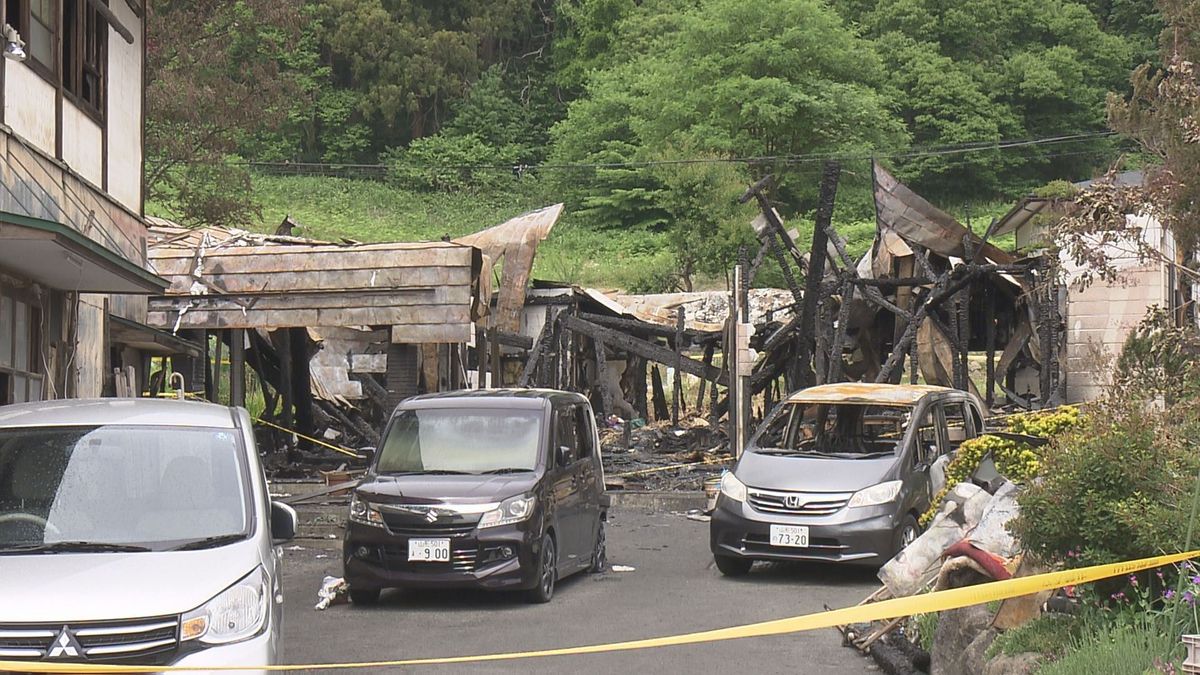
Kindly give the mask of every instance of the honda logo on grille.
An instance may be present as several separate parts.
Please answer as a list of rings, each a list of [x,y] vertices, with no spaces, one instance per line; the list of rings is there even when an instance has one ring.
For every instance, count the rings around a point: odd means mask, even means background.
[[[63,659],[78,658],[83,655],[83,650],[80,644],[68,627],[64,626],[52,643],[51,647],[46,655],[45,659]]]
[[[784,497],[784,506],[789,509],[794,510],[799,510],[804,506],[804,502],[799,495],[788,495]]]

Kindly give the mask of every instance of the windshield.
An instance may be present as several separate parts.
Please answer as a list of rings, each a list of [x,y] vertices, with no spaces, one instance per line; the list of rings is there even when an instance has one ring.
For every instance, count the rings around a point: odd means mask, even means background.
[[[911,407],[903,406],[856,404],[824,404],[784,403],[768,421],[756,441],[756,451],[766,454],[787,454],[857,458],[875,457],[897,453],[912,412]]]
[[[537,464],[542,413],[538,411],[439,409],[422,409],[401,412],[390,427],[384,440],[377,469],[378,473],[483,473],[505,471],[533,470]]]
[[[247,474],[236,432],[225,429],[105,425],[81,427],[47,427],[0,430],[0,553],[21,550],[104,550],[104,545],[113,550],[195,548],[211,538],[247,537],[250,527]]]

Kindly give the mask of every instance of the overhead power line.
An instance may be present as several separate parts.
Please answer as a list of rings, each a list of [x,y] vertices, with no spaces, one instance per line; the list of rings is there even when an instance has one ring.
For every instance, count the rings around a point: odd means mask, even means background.
[[[741,157],[709,157],[666,160],[525,164],[437,164],[397,162],[389,164],[302,162],[234,162],[232,165],[277,172],[320,175],[330,173],[351,173],[384,175],[390,170],[397,168],[418,170],[509,171],[519,173],[564,170],[584,170],[634,168],[712,164],[774,165],[816,163],[831,160],[846,162],[876,159],[910,159],[1067,144],[1117,136],[1115,131],[1097,131],[1030,139],[998,141],[986,141],[952,145],[917,147],[895,152],[847,153],[830,152]],[[1043,155],[1049,157],[1086,154],[1079,152]]]

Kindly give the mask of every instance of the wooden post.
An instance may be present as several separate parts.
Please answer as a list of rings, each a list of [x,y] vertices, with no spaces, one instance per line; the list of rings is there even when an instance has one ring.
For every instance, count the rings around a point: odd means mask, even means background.
[[[634,407],[636,412],[640,415],[643,420],[649,420],[649,414],[647,396],[647,359],[630,355],[629,365],[634,368],[633,376],[634,396]]]
[[[500,344],[495,338],[494,333],[490,342],[490,364],[492,375],[491,387],[496,388],[500,388],[504,386],[502,371],[502,362]]]
[[[985,401],[989,411],[994,402],[995,378],[995,351],[996,329],[994,293],[989,291],[985,295],[985,316],[986,368]]]
[[[296,431],[310,437],[315,435],[312,389],[311,385],[309,340],[306,328],[291,328],[290,346],[292,351],[292,367],[294,371],[292,381]],[[311,448],[311,442],[301,437],[297,444],[303,448]]]
[[[655,420],[664,420],[669,418],[669,410],[666,402],[662,379],[658,366],[655,364],[651,366],[651,374],[652,394],[654,413]]]
[[[702,410],[704,402],[706,390],[708,383],[706,378],[700,378],[699,390],[696,402],[696,409],[698,412]],[[703,362],[706,367],[711,367],[713,359],[715,346],[711,340],[705,347],[703,358]]]
[[[245,407],[246,403],[245,340],[244,329],[230,329],[230,357],[231,361],[230,378],[230,402],[231,406]]]
[[[672,423],[677,426],[679,422],[682,393],[682,373],[681,368],[682,364],[683,342],[686,310],[679,306],[676,310],[676,321],[675,346],[676,357],[674,368],[673,397],[672,404]]]
[[[844,363],[843,352],[848,329],[850,306],[854,287],[848,276],[842,287],[842,295],[835,332],[829,355],[829,365],[827,382],[832,383],[841,381],[842,369]]]
[[[476,330],[476,343],[475,350],[476,354],[477,384],[477,388],[482,389],[487,388],[487,377],[488,343],[486,330],[479,326]]]
[[[225,331],[218,330],[213,332],[216,336],[212,369],[212,388],[210,401],[214,403],[220,403],[220,386],[222,378],[223,358],[223,339]]]
[[[294,375],[292,366],[293,356],[290,329],[283,328],[276,331],[276,349],[280,363],[280,393],[282,405],[280,420],[280,426],[288,429],[285,444],[290,450],[294,437],[290,435],[293,428],[293,416],[294,394],[293,381]]]
[[[838,182],[840,177],[840,165],[836,162],[828,161],[823,164],[818,207],[805,283],[804,300],[800,317],[799,331],[800,339],[798,359],[800,388],[810,386],[816,383],[813,359],[813,351],[817,303],[825,271],[828,242],[828,227],[832,220]]]
[[[604,344],[598,340],[593,340],[595,353],[596,369],[596,376],[597,382],[601,396],[601,417],[604,418],[613,413],[613,393],[609,386],[607,360]]]

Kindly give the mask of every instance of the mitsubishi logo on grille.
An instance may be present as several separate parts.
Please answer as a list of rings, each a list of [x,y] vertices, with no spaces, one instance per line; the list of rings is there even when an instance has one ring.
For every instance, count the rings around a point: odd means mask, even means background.
[[[425,518],[429,523],[433,523],[437,521],[439,517],[439,512],[435,509],[430,508],[427,512]]]
[[[799,495],[788,495],[784,497],[784,503],[785,507],[791,510],[800,510],[804,505],[804,503]]]
[[[83,648],[68,627],[64,626],[52,643],[51,647],[45,657],[47,659],[63,659],[78,658],[83,656]]]

